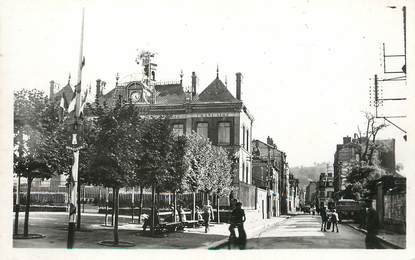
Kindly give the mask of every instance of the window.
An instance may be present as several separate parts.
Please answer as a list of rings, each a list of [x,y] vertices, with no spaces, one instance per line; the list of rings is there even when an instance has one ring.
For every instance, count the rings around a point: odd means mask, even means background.
[[[208,123],[197,123],[197,134],[198,134],[207,138],[208,138]]]
[[[249,183],[249,173],[248,162],[246,165],[246,181],[244,182]]]
[[[245,126],[243,126],[242,129],[243,136],[242,139],[242,147],[245,148]]]
[[[230,143],[230,123],[228,122],[220,122],[218,126],[218,144],[221,145],[229,145]]]
[[[173,135],[176,136],[180,136],[184,134],[184,128],[183,124],[174,124],[173,127]]]
[[[240,180],[244,181],[245,177],[245,164],[246,163],[242,162],[242,179]]]
[[[247,128],[246,133],[246,150],[249,151],[249,131]]]

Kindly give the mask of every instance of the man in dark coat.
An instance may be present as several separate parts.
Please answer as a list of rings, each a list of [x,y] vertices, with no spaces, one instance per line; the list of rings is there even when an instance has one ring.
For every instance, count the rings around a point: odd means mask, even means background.
[[[321,231],[326,231],[327,217],[327,210],[326,206],[325,206],[320,209],[320,214],[322,222],[321,225]]]
[[[377,211],[370,206],[369,205],[367,209],[366,218],[367,232],[365,240],[367,250],[368,249],[378,249],[382,248],[380,245],[376,236],[378,234],[379,224],[379,220],[378,216]]]

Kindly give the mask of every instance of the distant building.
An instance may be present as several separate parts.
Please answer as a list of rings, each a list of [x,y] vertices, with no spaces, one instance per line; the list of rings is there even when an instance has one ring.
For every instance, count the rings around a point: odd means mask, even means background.
[[[305,197],[305,203],[306,205],[315,206],[316,204],[315,205],[316,200],[315,199],[317,190],[318,182],[311,181],[307,186],[306,188]]]
[[[293,174],[289,174],[289,186],[288,205],[288,212],[290,213],[294,213],[300,210],[299,188],[299,180],[295,178]]]
[[[346,186],[346,179],[349,173],[350,166],[360,161],[361,157],[361,152],[358,148],[358,143],[363,143],[365,139],[364,138],[360,138],[355,134],[354,138],[348,137],[343,137],[343,143],[336,146],[336,151],[334,155],[334,161],[333,165],[334,171],[334,191],[337,192],[345,190]],[[387,139],[385,140],[376,140],[376,144],[383,148],[382,151],[375,150],[373,156],[373,160],[379,164],[384,170],[391,173],[395,171],[395,139]]]
[[[281,203],[281,198],[286,197],[283,193],[283,190],[288,190],[282,187],[281,183],[288,183],[282,179],[288,177],[284,174],[286,171],[285,167],[286,163],[286,154],[282,151],[278,150],[277,146],[273,142],[272,138],[268,137],[267,139],[267,143],[257,140],[252,141],[253,156],[252,165],[252,183],[257,187],[270,191],[267,202],[267,209],[271,211],[272,216],[278,216],[287,210],[282,210]]]
[[[304,209],[303,208],[305,205],[305,189],[303,188],[299,188],[299,205],[300,209]]]
[[[319,178],[318,187],[318,193],[317,195],[318,203],[319,207],[326,206],[329,208],[334,208],[334,194],[333,179],[333,175],[332,171],[327,173],[321,173]]]

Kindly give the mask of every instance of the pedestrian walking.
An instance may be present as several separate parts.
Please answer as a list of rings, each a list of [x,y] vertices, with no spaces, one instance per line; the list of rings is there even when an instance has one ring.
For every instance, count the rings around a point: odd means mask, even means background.
[[[368,205],[366,211],[366,221],[367,231],[365,240],[366,248],[369,249],[380,249],[382,248],[379,243],[377,237],[379,226],[379,220],[377,212],[375,209],[373,209],[371,205]]]
[[[320,209],[321,222],[322,220],[321,227],[321,231],[326,231],[327,217],[327,207],[325,206]]]
[[[332,228],[332,232],[334,232],[334,227],[336,227],[336,231],[337,233],[339,232],[338,228],[338,224],[339,220],[338,213],[337,214],[336,209],[333,209],[333,211],[331,217]]]
[[[208,233],[209,229],[209,226],[211,219],[213,222],[214,218],[213,209],[211,205],[209,200],[206,201],[208,202],[204,205],[203,210],[203,217],[205,229],[205,233]]]
[[[242,208],[242,203],[237,201],[236,206],[231,213],[230,224],[229,229],[231,238],[236,238],[235,229],[236,227],[238,230],[238,241],[242,242],[246,241],[246,233],[244,229],[244,223],[246,220],[245,212]]]

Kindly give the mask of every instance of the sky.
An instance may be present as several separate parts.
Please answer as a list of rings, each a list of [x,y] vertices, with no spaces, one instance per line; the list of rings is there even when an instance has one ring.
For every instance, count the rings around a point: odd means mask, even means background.
[[[106,93],[115,85],[115,74],[119,73],[121,80],[141,70],[134,61],[139,49],[157,52],[157,80],[179,80],[179,74],[183,69],[185,86],[191,84],[191,72],[195,71],[199,78],[198,93],[202,91],[216,76],[217,66],[221,81],[227,81],[229,90],[235,95],[235,72],[243,73],[242,99],[254,117],[253,138],[265,141],[268,136],[272,137],[278,148],[286,152],[291,166],[311,165],[315,162],[333,162],[336,144],[341,143],[343,135],[353,136],[359,124],[363,129],[364,119],[363,111],[374,111],[369,105],[369,90],[373,83],[373,75],[378,74],[382,79],[391,75],[383,75],[381,44],[385,41],[387,52],[391,54],[403,53],[402,4],[407,5],[408,25],[413,20],[414,4],[404,1],[329,1],[298,0],[292,1],[115,1],[4,1],[0,4],[1,20],[0,56],[2,68],[2,87],[15,90],[23,88],[37,88],[49,93],[49,81],[54,80],[63,87],[66,83],[70,73],[72,85],[76,82],[80,43],[81,9],[85,7],[85,28],[83,53],[86,59],[82,80],[84,87],[90,84],[94,87],[97,77],[107,82]],[[408,142],[403,141],[403,132],[390,125],[379,137],[396,139],[396,160],[406,166],[413,165],[413,151]],[[393,103],[385,102],[381,112],[397,115],[408,115],[411,104],[407,102]],[[384,95],[396,97],[414,95],[403,82],[401,85],[384,86]],[[408,131],[413,128],[408,119],[398,119],[393,122]],[[408,52],[412,54],[414,45],[408,41]],[[395,4],[395,10],[386,7]]]

